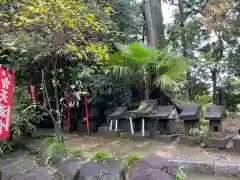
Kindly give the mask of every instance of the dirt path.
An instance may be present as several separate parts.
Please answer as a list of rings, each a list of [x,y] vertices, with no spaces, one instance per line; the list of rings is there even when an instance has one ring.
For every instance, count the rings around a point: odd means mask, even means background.
[[[209,162],[218,161],[230,161],[233,163],[240,163],[240,155],[229,152],[226,150],[208,149],[210,148],[190,147],[191,146],[177,144],[177,142],[167,143],[151,140],[145,141],[139,142],[141,141],[130,141],[132,140],[117,138],[119,139],[111,139],[102,137],[95,135],[90,137],[79,135],[80,136],[75,136],[68,139],[66,143],[74,147],[78,147],[86,150],[86,152],[91,153],[102,151],[108,152],[113,156],[121,156],[133,154],[141,156],[153,155],[154,154],[161,156],[168,157],[175,157],[179,158],[196,160]]]

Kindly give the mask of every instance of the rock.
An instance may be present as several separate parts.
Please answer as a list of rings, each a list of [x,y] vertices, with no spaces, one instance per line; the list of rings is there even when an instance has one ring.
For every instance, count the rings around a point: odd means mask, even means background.
[[[2,179],[0,180],[50,180],[54,179],[56,171],[55,169],[51,168],[44,167],[40,167],[34,159],[22,159],[17,161],[3,167],[2,168]]]
[[[80,168],[81,170],[82,165],[86,163],[86,160],[82,159],[81,160],[75,159],[77,160],[68,160],[62,161],[57,164],[58,170],[60,171],[64,178],[64,180],[72,180],[73,178],[77,173]]]
[[[24,174],[25,172],[30,170],[34,168],[37,168],[38,166],[34,160],[21,160],[17,161],[2,168],[3,176],[3,180],[11,178],[11,177],[16,175],[19,174]]]
[[[81,169],[79,169],[74,179],[75,180],[96,180],[94,179],[103,180],[122,180],[126,179],[122,177],[121,162],[120,160],[108,159],[101,163],[92,162],[88,162],[82,165]]]
[[[57,172],[52,171],[52,170],[45,167],[41,168],[37,168],[33,169],[30,171],[25,173],[25,175],[24,175],[26,180],[53,180],[55,176],[55,173]]]
[[[158,156],[153,156],[149,157],[146,157],[141,159],[134,164],[130,169],[128,174],[129,180],[174,180],[175,178],[175,168],[174,164],[169,162],[169,161]]]

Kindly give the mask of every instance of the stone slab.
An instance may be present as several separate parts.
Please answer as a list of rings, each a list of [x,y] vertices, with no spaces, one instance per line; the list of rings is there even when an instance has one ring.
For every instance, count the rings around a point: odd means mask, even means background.
[[[187,136],[183,134],[180,134],[178,135],[179,139],[179,143],[182,144],[190,145],[194,145],[198,144],[202,142],[202,137]]]
[[[13,175],[20,174],[20,175],[26,173],[24,172],[29,171],[35,168],[38,168],[39,167],[37,163],[33,160],[29,160],[21,159],[23,160],[19,160],[6,166],[2,168],[3,180],[5,179],[7,180],[7,179],[12,177]]]
[[[82,165],[81,169],[79,169],[78,173],[75,177],[74,176],[75,180],[97,180],[95,179],[102,180],[124,180],[125,178],[125,176],[123,177],[120,160],[115,160],[111,158],[112,159],[107,159],[103,162],[102,163],[92,162],[88,162]]]
[[[175,175],[175,168],[174,164],[165,159],[161,158],[158,156],[149,156],[151,157],[146,157],[139,160],[130,168],[128,175],[128,179],[131,180],[174,180],[176,179],[174,173]]]
[[[84,159],[70,159],[62,161],[57,164],[57,167],[62,176],[63,176],[64,180],[72,180],[77,173],[80,168],[81,170],[82,165],[86,163],[86,160]]]
[[[236,135],[238,136],[233,137],[233,150],[238,153],[240,153],[240,135]]]
[[[232,142],[232,137],[229,137],[227,136],[223,138],[209,137],[203,137],[203,141],[202,141],[205,145],[207,147],[218,148],[222,149],[227,148],[229,148],[228,144]]]
[[[101,133],[109,132],[109,127],[107,126],[101,126],[99,127],[98,128],[98,132]]]

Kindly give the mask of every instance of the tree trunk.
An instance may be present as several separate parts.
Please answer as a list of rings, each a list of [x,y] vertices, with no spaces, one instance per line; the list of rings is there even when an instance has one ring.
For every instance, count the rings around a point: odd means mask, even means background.
[[[153,24],[152,20],[151,9],[149,0],[146,0],[143,2],[144,6],[144,14],[147,30],[147,38],[148,42],[151,46],[155,48],[156,46],[155,38],[154,33]]]
[[[58,56],[57,58],[55,54],[52,54],[53,66],[53,79],[54,85],[53,83],[54,89],[54,93],[56,105],[56,112],[57,128],[55,129],[56,131],[57,139],[59,143],[63,143],[64,142],[63,138],[62,127],[61,123],[62,124],[60,108],[59,98],[58,91],[58,83],[57,72]]]
[[[182,46],[182,54],[184,57],[188,57],[188,46],[186,36],[186,31],[184,25],[185,27],[185,20],[184,9],[183,5],[184,1],[182,0],[178,0],[178,4],[180,19],[181,42]],[[195,102],[195,93],[193,92],[194,90],[194,85],[195,83],[193,81],[194,77],[193,79],[192,74],[190,68],[187,73],[188,89],[188,95],[190,100],[194,102]]]
[[[147,30],[147,36],[148,44],[150,44],[154,49],[156,46],[154,34],[152,20],[151,14],[149,1],[148,0],[143,2],[144,6],[144,14],[145,22]],[[143,76],[144,84],[144,99],[148,100],[150,97],[151,86],[150,79],[150,74],[147,69],[147,66],[144,70]]]
[[[163,21],[162,6],[162,0],[151,0],[149,1],[150,5],[151,19],[152,19],[153,31],[155,42],[155,46],[159,48],[163,48],[165,45],[165,29]]]
[[[47,88],[45,80],[44,70],[42,68],[42,83],[43,99],[44,102],[43,103],[44,110],[47,112],[51,119],[53,123],[56,135],[56,139],[59,144],[61,142],[60,139],[58,127],[58,123],[52,113],[52,110],[49,97],[48,94]]]
[[[217,97],[217,69],[215,68],[210,72],[212,73],[212,77],[213,89],[213,93],[212,100],[214,104],[218,104]]]

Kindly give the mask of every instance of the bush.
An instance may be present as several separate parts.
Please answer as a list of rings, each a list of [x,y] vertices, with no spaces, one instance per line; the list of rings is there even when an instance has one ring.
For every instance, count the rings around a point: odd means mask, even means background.
[[[181,166],[179,167],[178,168],[176,172],[176,180],[186,180],[186,174],[184,169],[185,168]]]
[[[65,153],[69,151],[68,147],[64,144],[55,142],[55,143],[50,144],[47,148],[48,155],[47,156],[46,163],[48,164],[52,164],[52,161],[53,155],[60,153]]]
[[[107,158],[109,157],[109,154],[106,152],[97,152],[92,158],[91,160],[98,162],[102,162]]]
[[[8,141],[6,140],[0,140],[0,154],[3,154],[5,151],[10,150],[11,150],[11,147]]]
[[[10,141],[14,138],[35,129],[35,124],[39,122],[42,118],[42,116],[40,110],[37,105],[33,105],[27,97],[27,95],[24,88],[16,86],[14,88],[13,103],[12,118],[11,123],[11,127],[10,132],[11,130],[10,138],[6,140],[2,141],[1,139],[0,144],[0,153],[4,153],[4,151],[12,149],[11,148]]]
[[[70,152],[74,155],[78,155],[76,156],[83,155],[84,154],[84,150],[80,148],[74,148],[70,150],[72,151]]]
[[[123,173],[126,174],[127,174],[127,173],[129,169],[134,163],[140,159],[140,157],[135,155],[130,155],[122,159],[121,168]]]

